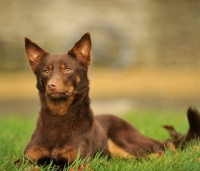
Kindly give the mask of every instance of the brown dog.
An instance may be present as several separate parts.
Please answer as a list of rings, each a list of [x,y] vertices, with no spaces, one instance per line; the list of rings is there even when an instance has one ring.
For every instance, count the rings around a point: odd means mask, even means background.
[[[80,152],[81,159],[87,156],[94,157],[96,153],[101,152],[102,156],[108,155],[113,156],[117,156],[133,158],[146,155],[153,152],[164,150],[167,143],[154,140],[141,134],[137,129],[127,122],[115,116],[109,115],[104,115],[94,116],[90,107],[89,88],[89,81],[87,75],[88,69],[91,62],[91,58],[90,54],[92,45],[91,44],[90,33],[85,33],[72,49],[65,53],[51,55],[29,39],[25,37],[25,45],[26,53],[31,69],[35,73],[37,81],[37,89],[39,90],[39,94],[41,105],[40,113],[35,130],[29,143],[24,151],[24,155],[34,161],[37,161],[39,164],[52,159],[57,164],[63,163],[70,164],[76,159],[78,153]],[[183,140],[189,141],[200,136],[200,117],[196,110],[188,109],[188,116],[190,127],[188,134],[174,141],[174,144],[177,148]]]

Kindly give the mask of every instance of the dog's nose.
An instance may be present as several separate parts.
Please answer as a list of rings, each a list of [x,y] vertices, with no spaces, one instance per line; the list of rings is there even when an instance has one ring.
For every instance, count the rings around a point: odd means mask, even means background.
[[[56,87],[56,82],[50,81],[47,85],[49,89],[50,90],[54,90]]]

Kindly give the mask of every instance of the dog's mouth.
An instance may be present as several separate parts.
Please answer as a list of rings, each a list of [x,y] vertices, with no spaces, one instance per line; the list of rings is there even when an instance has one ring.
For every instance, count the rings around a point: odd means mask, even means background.
[[[70,95],[71,97],[71,93],[68,91],[63,92],[59,92],[51,91],[53,92],[48,92],[47,95],[49,97],[52,99],[67,99]]]

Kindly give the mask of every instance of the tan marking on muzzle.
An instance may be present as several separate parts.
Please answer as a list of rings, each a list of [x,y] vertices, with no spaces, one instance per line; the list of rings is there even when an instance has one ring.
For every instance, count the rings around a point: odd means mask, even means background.
[[[70,94],[71,95],[74,89],[75,88],[71,85],[67,85],[67,90]]]
[[[63,83],[61,78],[59,77],[54,77],[52,78],[48,81],[46,86],[47,90],[47,91],[51,91],[51,90],[48,86],[49,82],[50,83],[56,84],[55,85],[54,91],[59,92],[64,92],[66,88],[66,87]]]
[[[76,76],[76,84],[78,85],[79,84],[81,80],[80,76]]]

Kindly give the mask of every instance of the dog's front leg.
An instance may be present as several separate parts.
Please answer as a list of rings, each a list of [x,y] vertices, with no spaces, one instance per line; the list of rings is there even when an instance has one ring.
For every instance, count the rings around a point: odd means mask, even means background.
[[[60,161],[64,161],[66,164],[70,164],[74,162],[77,157],[77,156],[79,152],[79,150],[77,150],[71,147],[66,147],[64,148],[57,148],[52,151],[51,155],[52,159],[58,162]]]
[[[37,146],[33,146],[26,148],[26,149],[24,153],[25,157],[29,159],[34,162],[36,162],[41,159],[49,159],[50,157],[50,153],[45,147]]]

